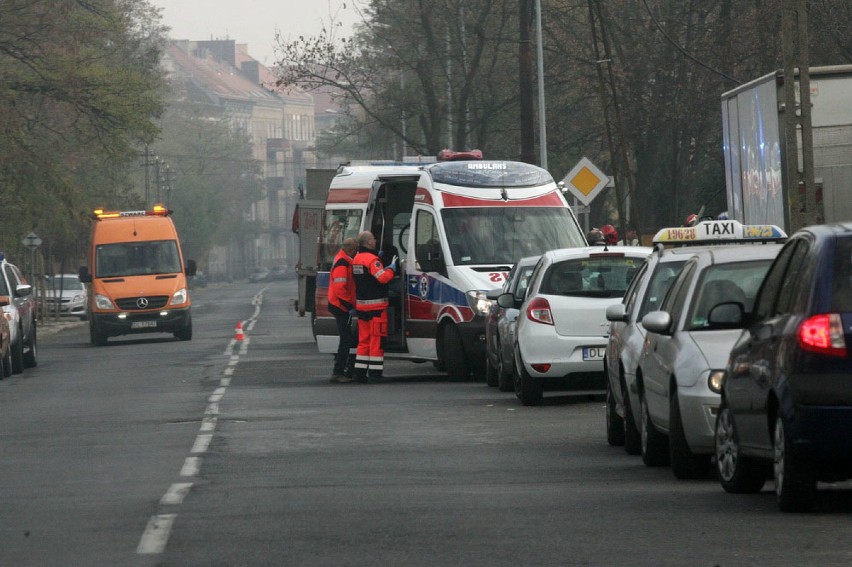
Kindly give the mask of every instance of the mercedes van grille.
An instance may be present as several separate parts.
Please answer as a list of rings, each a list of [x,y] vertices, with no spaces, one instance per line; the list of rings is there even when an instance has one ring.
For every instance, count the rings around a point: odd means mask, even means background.
[[[139,297],[123,298],[116,300],[118,308],[124,310],[133,310],[158,309],[166,306],[168,300],[168,296],[141,296]]]

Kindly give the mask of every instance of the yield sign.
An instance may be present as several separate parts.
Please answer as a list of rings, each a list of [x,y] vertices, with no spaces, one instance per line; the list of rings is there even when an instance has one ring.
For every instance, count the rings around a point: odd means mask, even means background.
[[[605,187],[609,184],[610,178],[597,167],[588,158],[583,157],[565,177],[562,181],[564,182],[565,186],[579,201],[588,206],[591,202],[600,192]]]

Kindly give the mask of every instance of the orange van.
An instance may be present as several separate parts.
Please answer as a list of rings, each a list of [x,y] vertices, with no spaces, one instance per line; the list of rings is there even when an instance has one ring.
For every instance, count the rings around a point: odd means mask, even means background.
[[[88,284],[88,316],[91,342],[97,346],[105,345],[109,337],[128,334],[158,332],[171,333],[180,340],[190,340],[192,336],[191,304],[186,277],[196,274],[196,263],[192,260],[184,260],[177,232],[170,215],[172,211],[161,205],[155,205],[152,210],[132,211],[112,211],[96,210],[87,265],[79,268],[80,280]]]

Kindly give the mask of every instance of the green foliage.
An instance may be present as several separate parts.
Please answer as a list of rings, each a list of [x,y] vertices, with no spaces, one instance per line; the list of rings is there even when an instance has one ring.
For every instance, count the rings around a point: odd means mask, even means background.
[[[163,77],[158,63],[164,34],[157,13],[146,1],[116,0],[5,0],[0,3],[0,202],[3,208],[2,246],[14,250],[21,236],[34,229],[54,255],[76,254],[87,235],[85,212],[97,205],[119,207],[119,201],[132,201],[126,179],[129,171],[136,168],[136,147],[142,142],[153,139],[157,132],[155,120],[162,112]]]

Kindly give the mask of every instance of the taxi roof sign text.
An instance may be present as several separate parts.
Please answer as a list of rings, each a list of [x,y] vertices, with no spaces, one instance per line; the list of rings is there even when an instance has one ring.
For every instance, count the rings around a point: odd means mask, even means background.
[[[736,220],[702,221],[693,227],[676,227],[664,228],[658,231],[653,238],[653,243],[674,244],[690,244],[732,242],[759,242],[784,240],[788,235],[776,225],[744,225]]]

